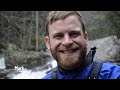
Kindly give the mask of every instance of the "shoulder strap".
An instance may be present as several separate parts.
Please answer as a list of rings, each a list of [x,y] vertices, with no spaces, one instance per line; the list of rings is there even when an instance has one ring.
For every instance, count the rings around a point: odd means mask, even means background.
[[[52,73],[51,76],[52,74],[51,79],[58,79],[57,67],[56,67],[52,69]]]
[[[102,63],[104,62],[98,61],[93,61],[93,66],[89,76],[88,79],[97,79],[102,66]]]

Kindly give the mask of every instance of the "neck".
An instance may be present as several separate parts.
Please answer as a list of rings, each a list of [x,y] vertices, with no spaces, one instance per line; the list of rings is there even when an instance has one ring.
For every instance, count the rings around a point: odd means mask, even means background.
[[[65,69],[59,65],[58,64],[58,69],[60,73],[64,75],[64,74],[68,74],[77,73],[82,71],[86,69],[86,67],[90,65],[91,61],[90,59],[89,61],[87,57],[86,57],[83,63],[79,66],[75,68],[71,69]]]

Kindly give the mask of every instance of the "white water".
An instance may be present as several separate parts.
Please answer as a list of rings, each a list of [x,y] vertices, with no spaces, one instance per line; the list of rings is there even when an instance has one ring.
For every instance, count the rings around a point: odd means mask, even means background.
[[[53,67],[49,67],[49,68],[42,71],[34,71],[26,69],[24,70],[19,70],[20,73],[18,74],[12,74],[12,78],[10,79],[39,79],[43,78],[46,74],[47,71],[51,70],[51,68],[53,68],[57,66],[57,64],[55,60],[52,60],[50,63],[49,61],[47,65],[51,65]],[[5,60],[4,57],[0,57],[0,69],[5,69],[6,68],[5,64]]]
[[[5,69],[6,68],[5,64],[5,60],[3,56],[1,59],[0,57],[0,69]]]
[[[46,69],[42,71],[37,71],[33,72],[32,70],[26,70],[28,69],[20,71],[22,73],[12,76],[14,77],[10,79],[39,79],[43,78],[46,74],[46,72],[50,70],[51,68],[47,68],[49,69]],[[53,68],[57,66],[57,64],[55,60],[54,60],[51,62],[48,63],[52,65],[52,69]]]
[[[46,75],[45,72],[46,74],[46,70],[42,71],[33,72],[30,70],[23,70],[25,71],[20,71],[21,73],[17,75],[14,75],[13,78],[10,79],[40,79]]]

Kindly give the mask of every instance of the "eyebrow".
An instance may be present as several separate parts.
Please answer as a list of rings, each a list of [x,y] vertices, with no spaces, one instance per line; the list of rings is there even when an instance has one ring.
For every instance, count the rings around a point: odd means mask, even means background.
[[[79,31],[71,31],[68,33],[82,33]]]

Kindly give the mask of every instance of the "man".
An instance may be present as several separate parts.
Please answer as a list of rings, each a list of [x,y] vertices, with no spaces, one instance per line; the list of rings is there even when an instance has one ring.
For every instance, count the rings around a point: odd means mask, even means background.
[[[89,53],[87,56],[88,35],[88,34],[85,30],[85,26],[81,16],[79,12],[77,11],[51,11],[48,16],[47,18],[46,27],[47,35],[45,38],[46,45],[48,49],[51,53],[53,57],[57,62],[57,67],[55,70],[55,72],[51,72],[46,75],[43,79],[82,79],[88,79],[91,71],[93,67],[93,56],[95,55],[92,55],[92,59],[90,55],[90,54],[95,54],[90,52]],[[97,78],[93,78],[96,79],[115,79],[119,78],[120,74],[120,66],[118,66],[114,64],[106,62],[103,62],[100,71]],[[93,50],[91,49],[95,50],[95,48],[90,49]]]

